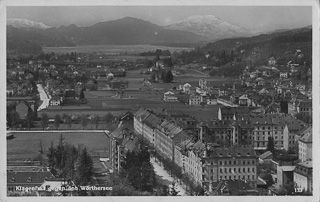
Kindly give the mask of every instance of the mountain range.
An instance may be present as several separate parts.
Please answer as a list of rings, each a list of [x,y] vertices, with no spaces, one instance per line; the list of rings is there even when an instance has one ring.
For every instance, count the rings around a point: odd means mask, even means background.
[[[10,25],[16,28],[22,28],[39,29],[47,29],[51,27],[52,26],[45,25],[44,23],[32,21],[30,20],[18,18],[11,18],[7,20],[7,25]]]
[[[37,53],[41,51],[41,47],[54,47],[59,46],[64,47],[68,46],[89,45],[155,45],[189,47],[203,46],[209,43],[207,47],[212,46],[220,48],[218,39],[222,39],[223,48],[228,45],[233,46],[237,40],[227,39],[225,38],[250,38],[254,41],[256,33],[231,24],[220,19],[212,15],[204,16],[193,16],[167,26],[160,26],[138,18],[128,17],[116,20],[97,23],[91,26],[83,27],[79,27],[73,24],[68,26],[51,27],[42,23],[23,19],[7,19],[7,50],[15,52]],[[280,30],[275,33],[282,33]]]
[[[183,20],[177,22],[165,27],[165,28],[173,30],[189,31],[198,35],[206,37],[212,40],[222,39],[227,38],[242,37],[246,37],[255,35],[256,33],[234,25],[224,21],[219,18],[212,15],[195,15]]]

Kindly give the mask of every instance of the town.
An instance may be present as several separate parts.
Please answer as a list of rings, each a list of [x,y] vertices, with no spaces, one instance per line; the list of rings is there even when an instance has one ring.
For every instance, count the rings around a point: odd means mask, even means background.
[[[6,99],[7,153],[7,196],[282,196],[289,195],[312,196],[313,192],[312,83],[312,29],[303,27],[293,31],[286,31],[249,37],[225,39],[199,46],[177,47],[149,45],[107,45],[85,45],[66,47],[60,45],[43,47],[39,53],[36,45],[24,48],[32,48],[26,53],[10,47],[7,51]],[[135,24],[136,18],[123,18]]]
[[[62,130],[61,134],[67,130],[104,130],[110,140],[110,151],[100,156],[96,154],[97,162],[92,165],[105,166],[103,170],[108,176],[121,171],[121,163],[127,152],[138,150],[139,138],[143,138],[152,156],[157,156],[165,162],[174,162],[175,170],[180,170],[175,177],[182,180],[182,175],[186,175],[188,180],[194,183],[193,187],[199,186],[205,195],[226,195],[293,194],[312,194],[312,101],[311,68],[304,75],[310,79],[301,81],[292,78],[302,67],[295,63],[277,67],[274,57],[268,58],[268,65],[255,68],[246,67],[238,78],[230,79],[219,85],[215,80],[199,71],[199,76],[190,79],[187,73],[177,73],[181,67],[169,67],[164,62],[168,57],[155,61],[154,66],[146,68],[139,62],[111,62],[112,68],[98,64],[94,67],[84,68],[80,57],[70,56],[78,61],[40,60],[31,60],[24,64],[9,61],[7,94],[8,110],[7,123],[11,130],[6,138],[19,137],[15,130],[37,130],[50,133],[50,130]],[[147,71],[171,71],[171,80],[179,80],[183,82],[152,81],[156,74],[146,74],[143,79],[138,79],[136,75],[140,76],[141,68]],[[44,165],[31,161],[37,169]],[[296,188],[301,188],[301,193],[294,192]],[[12,179],[16,178],[14,172],[10,172]],[[244,190],[231,190],[238,186]],[[227,186],[228,191],[220,189]],[[104,98],[99,98],[100,91]],[[108,161],[101,161],[103,157]],[[298,55],[301,50],[296,50]]]

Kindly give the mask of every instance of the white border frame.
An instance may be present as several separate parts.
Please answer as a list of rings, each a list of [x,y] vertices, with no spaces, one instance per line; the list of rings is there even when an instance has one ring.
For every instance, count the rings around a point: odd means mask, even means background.
[[[204,197],[198,196],[195,198],[191,196],[181,197],[163,197],[159,196],[155,197],[89,197],[58,198],[62,201],[67,201],[71,200],[82,201],[92,200],[103,201],[109,200],[114,201],[162,201],[192,201],[196,200],[207,201],[262,201],[293,201],[319,201],[319,196],[320,188],[319,184],[320,174],[320,164],[319,159],[320,153],[319,146],[320,119],[319,106],[320,102],[319,97],[320,92],[319,83],[319,60],[320,56],[319,51],[319,0],[273,0],[269,1],[257,0],[170,0],[159,1],[155,0],[95,0],[90,2],[89,0],[71,0],[67,1],[61,0],[0,0],[0,75],[4,75],[0,80],[0,97],[1,103],[7,103],[5,94],[6,86],[6,7],[9,6],[109,6],[174,6],[244,6],[242,5],[251,6],[312,6],[313,30],[313,74],[312,78],[313,84],[313,122],[316,124],[313,124],[313,196],[308,197],[304,196],[242,196],[232,197],[222,196]],[[1,106],[1,118],[0,127],[2,136],[0,142],[0,184],[0,200],[9,201],[19,201],[23,200],[36,202],[45,200],[52,201],[56,201],[56,197],[6,197],[6,148],[5,129],[6,111],[5,104]]]

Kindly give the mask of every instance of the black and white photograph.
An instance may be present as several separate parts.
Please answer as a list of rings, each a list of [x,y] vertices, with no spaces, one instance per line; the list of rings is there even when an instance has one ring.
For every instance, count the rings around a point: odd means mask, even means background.
[[[1,48],[2,84],[1,97],[6,104],[3,108],[3,135],[1,155],[1,191],[6,199],[21,197],[98,197],[116,198],[120,196],[153,197],[157,200],[164,196],[171,200],[201,196],[203,200],[213,201],[212,197],[235,196],[263,197],[273,201],[275,196],[291,196],[308,201],[316,200],[319,192],[319,158],[312,159],[319,155],[319,114],[318,110],[319,100],[319,2],[308,0],[298,3],[285,1],[281,3],[247,4],[200,1],[196,3],[177,1],[153,4],[149,2],[139,3],[117,2],[55,3],[46,0],[40,3],[0,1],[3,25]]]

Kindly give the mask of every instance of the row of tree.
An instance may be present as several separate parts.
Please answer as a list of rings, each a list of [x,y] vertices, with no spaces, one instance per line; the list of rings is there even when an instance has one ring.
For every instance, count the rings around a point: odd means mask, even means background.
[[[52,142],[50,147],[49,147],[47,155],[49,167],[51,170],[57,177],[64,178],[66,181],[71,180],[78,186],[82,186],[92,185],[93,173],[94,175],[93,168],[93,161],[91,156],[88,152],[86,148],[81,146],[75,147],[75,146],[65,142],[63,137],[61,134],[58,145],[54,146]],[[86,191],[79,189],[79,195],[87,195]],[[42,147],[39,152],[43,154]]]
[[[154,82],[159,82],[159,80],[162,80],[163,83],[170,83],[172,82],[174,78],[172,73],[171,70],[165,71],[167,70],[158,70],[160,71],[156,71],[151,74],[151,81]]]
[[[89,123],[94,124],[96,129],[98,128],[99,124],[99,123],[104,122],[102,123],[108,124],[113,123],[116,119],[116,118],[111,112],[108,113],[102,117],[96,116],[91,117],[91,119],[89,119],[89,115],[82,114],[81,116],[77,117],[73,120],[72,116],[67,114],[63,114],[62,117],[58,114],[57,113],[54,117],[54,123],[53,123],[56,129],[58,129],[61,123],[64,123],[68,125],[69,129],[71,129],[73,123],[80,123],[82,126],[84,130],[88,124]],[[49,126],[49,118],[48,114],[44,113],[42,113],[41,116],[41,124],[43,128],[43,129]]]
[[[159,154],[160,153],[155,152],[154,154],[155,158],[163,164],[165,170],[171,175],[177,178],[180,182],[180,184],[182,183],[186,186],[186,190],[189,194],[190,195],[204,195],[204,191],[203,187],[199,184],[195,183],[191,176],[186,173],[183,173],[183,171],[181,167],[176,164],[171,160],[166,158]],[[171,192],[172,195],[175,194],[174,188]]]

